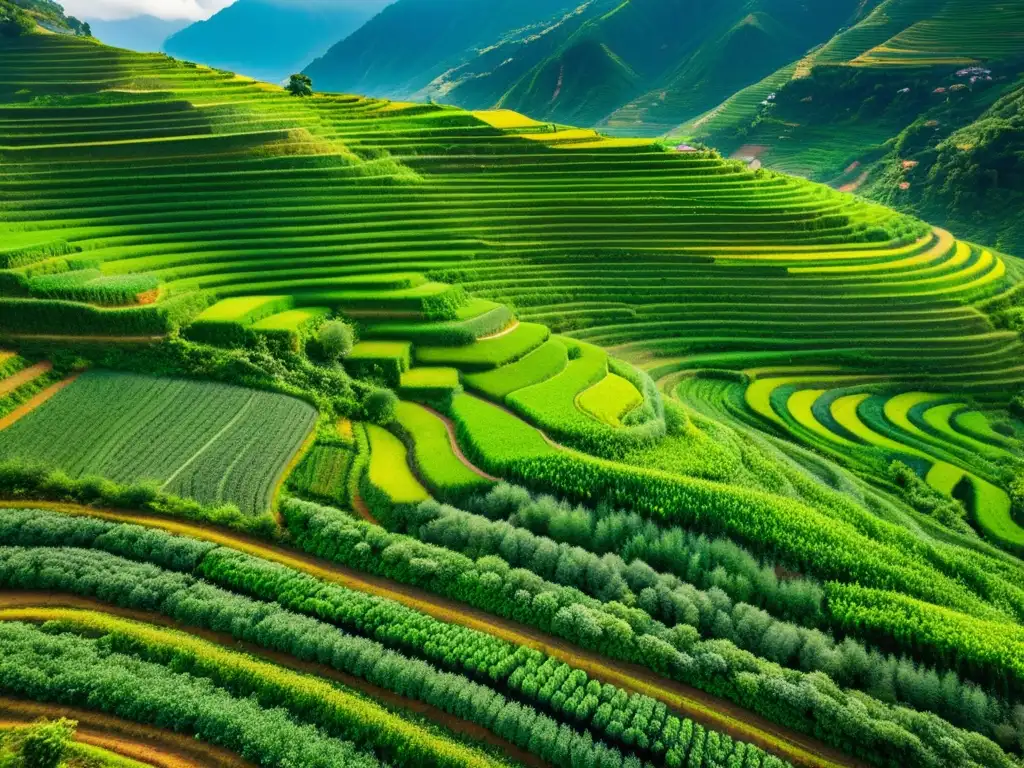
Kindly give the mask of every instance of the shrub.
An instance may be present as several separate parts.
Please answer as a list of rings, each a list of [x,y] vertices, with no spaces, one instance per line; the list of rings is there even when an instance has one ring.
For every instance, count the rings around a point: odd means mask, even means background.
[[[75,721],[62,718],[53,722],[43,722],[36,725],[25,735],[22,747],[23,768],[57,768],[64,758],[75,732],[77,725]]]
[[[399,401],[394,392],[388,389],[379,388],[372,391],[364,401],[363,410],[366,419],[374,424],[384,426],[395,420]]]
[[[350,325],[341,321],[332,321],[325,324],[320,330],[317,338],[324,357],[329,360],[336,361],[343,359],[351,352],[356,342],[354,330]]]

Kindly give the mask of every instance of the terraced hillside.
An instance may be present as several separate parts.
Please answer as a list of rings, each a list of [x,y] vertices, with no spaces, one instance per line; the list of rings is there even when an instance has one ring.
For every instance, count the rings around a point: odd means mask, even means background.
[[[873,766],[1016,766],[1023,749],[1019,492],[1021,345],[1016,331],[1022,265],[1015,259],[853,196],[702,153],[540,123],[512,112],[479,112],[323,93],[306,99],[224,72],[65,37],[36,34],[0,40],[0,340],[0,590],[0,696],[107,718],[100,731],[195,735],[216,764],[304,765]],[[339,320],[358,329],[352,346]]]
[[[1020,209],[1019,152],[1020,95],[1024,74],[1024,12],[1019,3],[901,0],[862,5],[860,17],[829,40],[757,83],[739,91],[713,109],[692,117],[671,133],[703,141],[769,167],[821,181],[946,225],[963,236],[1017,252],[1024,242],[1014,214]]]

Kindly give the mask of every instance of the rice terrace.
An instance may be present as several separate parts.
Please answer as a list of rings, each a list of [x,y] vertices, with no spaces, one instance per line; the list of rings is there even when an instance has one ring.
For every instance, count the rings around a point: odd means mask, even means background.
[[[645,73],[609,30],[612,22],[654,36],[636,17],[655,0],[496,2],[483,14],[470,0],[369,0],[342,44],[306,71],[314,75],[381,24],[482,30],[458,69],[434,48],[396,45],[378,73],[416,63],[436,88],[401,99],[319,90],[318,79],[297,72],[275,85],[226,68],[100,42],[117,28],[97,7],[94,28],[50,0],[0,0],[0,768],[338,768],[840,768],[1019,768],[1024,765],[1024,257],[937,220],[741,159],[645,123],[632,135],[620,110],[610,131],[508,107],[511,98],[549,82],[525,67],[540,47],[561,64],[552,103],[579,85],[571,54],[553,49],[585,38],[591,75],[611,65],[631,89]],[[1024,58],[1024,15],[1003,2],[990,29],[959,0],[867,0],[830,44],[801,59],[806,78],[826,65],[927,72]],[[297,0],[287,35],[278,0],[238,0],[188,35],[269,19],[282,41],[365,0],[340,0],[331,12]],[[479,110],[449,105],[440,86],[490,83],[505,67],[522,69],[514,89]],[[720,7],[780,36],[781,0],[723,0]],[[777,81],[749,73],[719,110],[693,121],[717,124]],[[659,0],[678,26],[705,13],[692,0]],[[1015,177],[1001,164],[989,176],[1002,184]],[[499,55],[497,74],[474,70]]]

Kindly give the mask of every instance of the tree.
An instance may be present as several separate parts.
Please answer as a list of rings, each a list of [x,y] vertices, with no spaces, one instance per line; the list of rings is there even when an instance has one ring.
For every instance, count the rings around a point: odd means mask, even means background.
[[[292,74],[286,88],[292,96],[302,97],[313,96],[312,82],[311,78],[303,74]]]
[[[0,0],[0,37],[18,37],[32,32],[35,27],[34,21],[22,10],[4,1]]]
[[[77,726],[75,721],[62,718],[54,722],[43,721],[32,727],[25,737],[22,747],[22,763],[25,768],[56,768],[62,763]]]
[[[342,359],[350,353],[355,343],[355,335],[351,326],[341,321],[332,321],[323,325],[318,334],[318,340],[325,357],[333,361]]]
[[[389,389],[375,389],[367,398],[364,405],[364,409],[367,420],[373,423],[383,426],[388,424],[395,419],[398,403],[398,397]]]

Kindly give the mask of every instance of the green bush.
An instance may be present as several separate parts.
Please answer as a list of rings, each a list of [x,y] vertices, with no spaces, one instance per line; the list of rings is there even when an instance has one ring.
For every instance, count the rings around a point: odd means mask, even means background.
[[[914,765],[942,760],[948,749],[966,750],[981,763],[1010,767],[1013,762],[986,738],[954,727],[934,715],[896,707],[857,692],[844,692],[822,672],[806,674],[783,668],[759,658],[725,640],[701,640],[693,627],[664,628],[639,611],[615,602],[604,605],[583,595],[576,589],[559,589],[528,570],[514,569],[496,557],[485,556],[476,561],[444,548],[424,544],[409,537],[381,534],[380,528],[304,502],[286,502],[282,511],[297,544],[313,554],[452,598],[531,626],[607,656],[647,667],[657,673],[729,699],[783,725],[811,734],[881,766],[891,766],[893,758]]]
[[[237,697],[213,685],[204,675],[172,670],[166,666],[138,658],[139,646],[131,648],[127,654],[110,648],[112,636],[92,640],[69,633],[51,634],[56,627],[39,628],[16,622],[0,623],[0,649],[6,662],[0,669],[0,688],[12,695],[70,706],[87,706],[120,718],[194,734],[200,739],[242,755],[256,751],[268,763],[301,765],[307,768],[332,768],[340,764],[372,768],[379,764],[371,755],[358,753],[352,744],[328,737],[322,730],[294,722],[282,708],[264,707],[246,694]],[[175,670],[196,669],[183,651],[175,664]],[[35,670],[35,675],[21,675],[20,670]]]
[[[356,342],[354,330],[350,325],[341,321],[330,321],[322,326],[317,334],[317,338],[320,349],[327,360],[337,361],[346,357],[352,350]]]
[[[77,726],[75,721],[62,718],[54,722],[44,722],[32,727],[25,736],[22,745],[22,757],[24,768],[58,768],[67,753]]]
[[[363,403],[363,412],[366,419],[376,425],[385,426],[395,420],[399,401],[394,392],[388,389],[379,388],[370,392]]]

